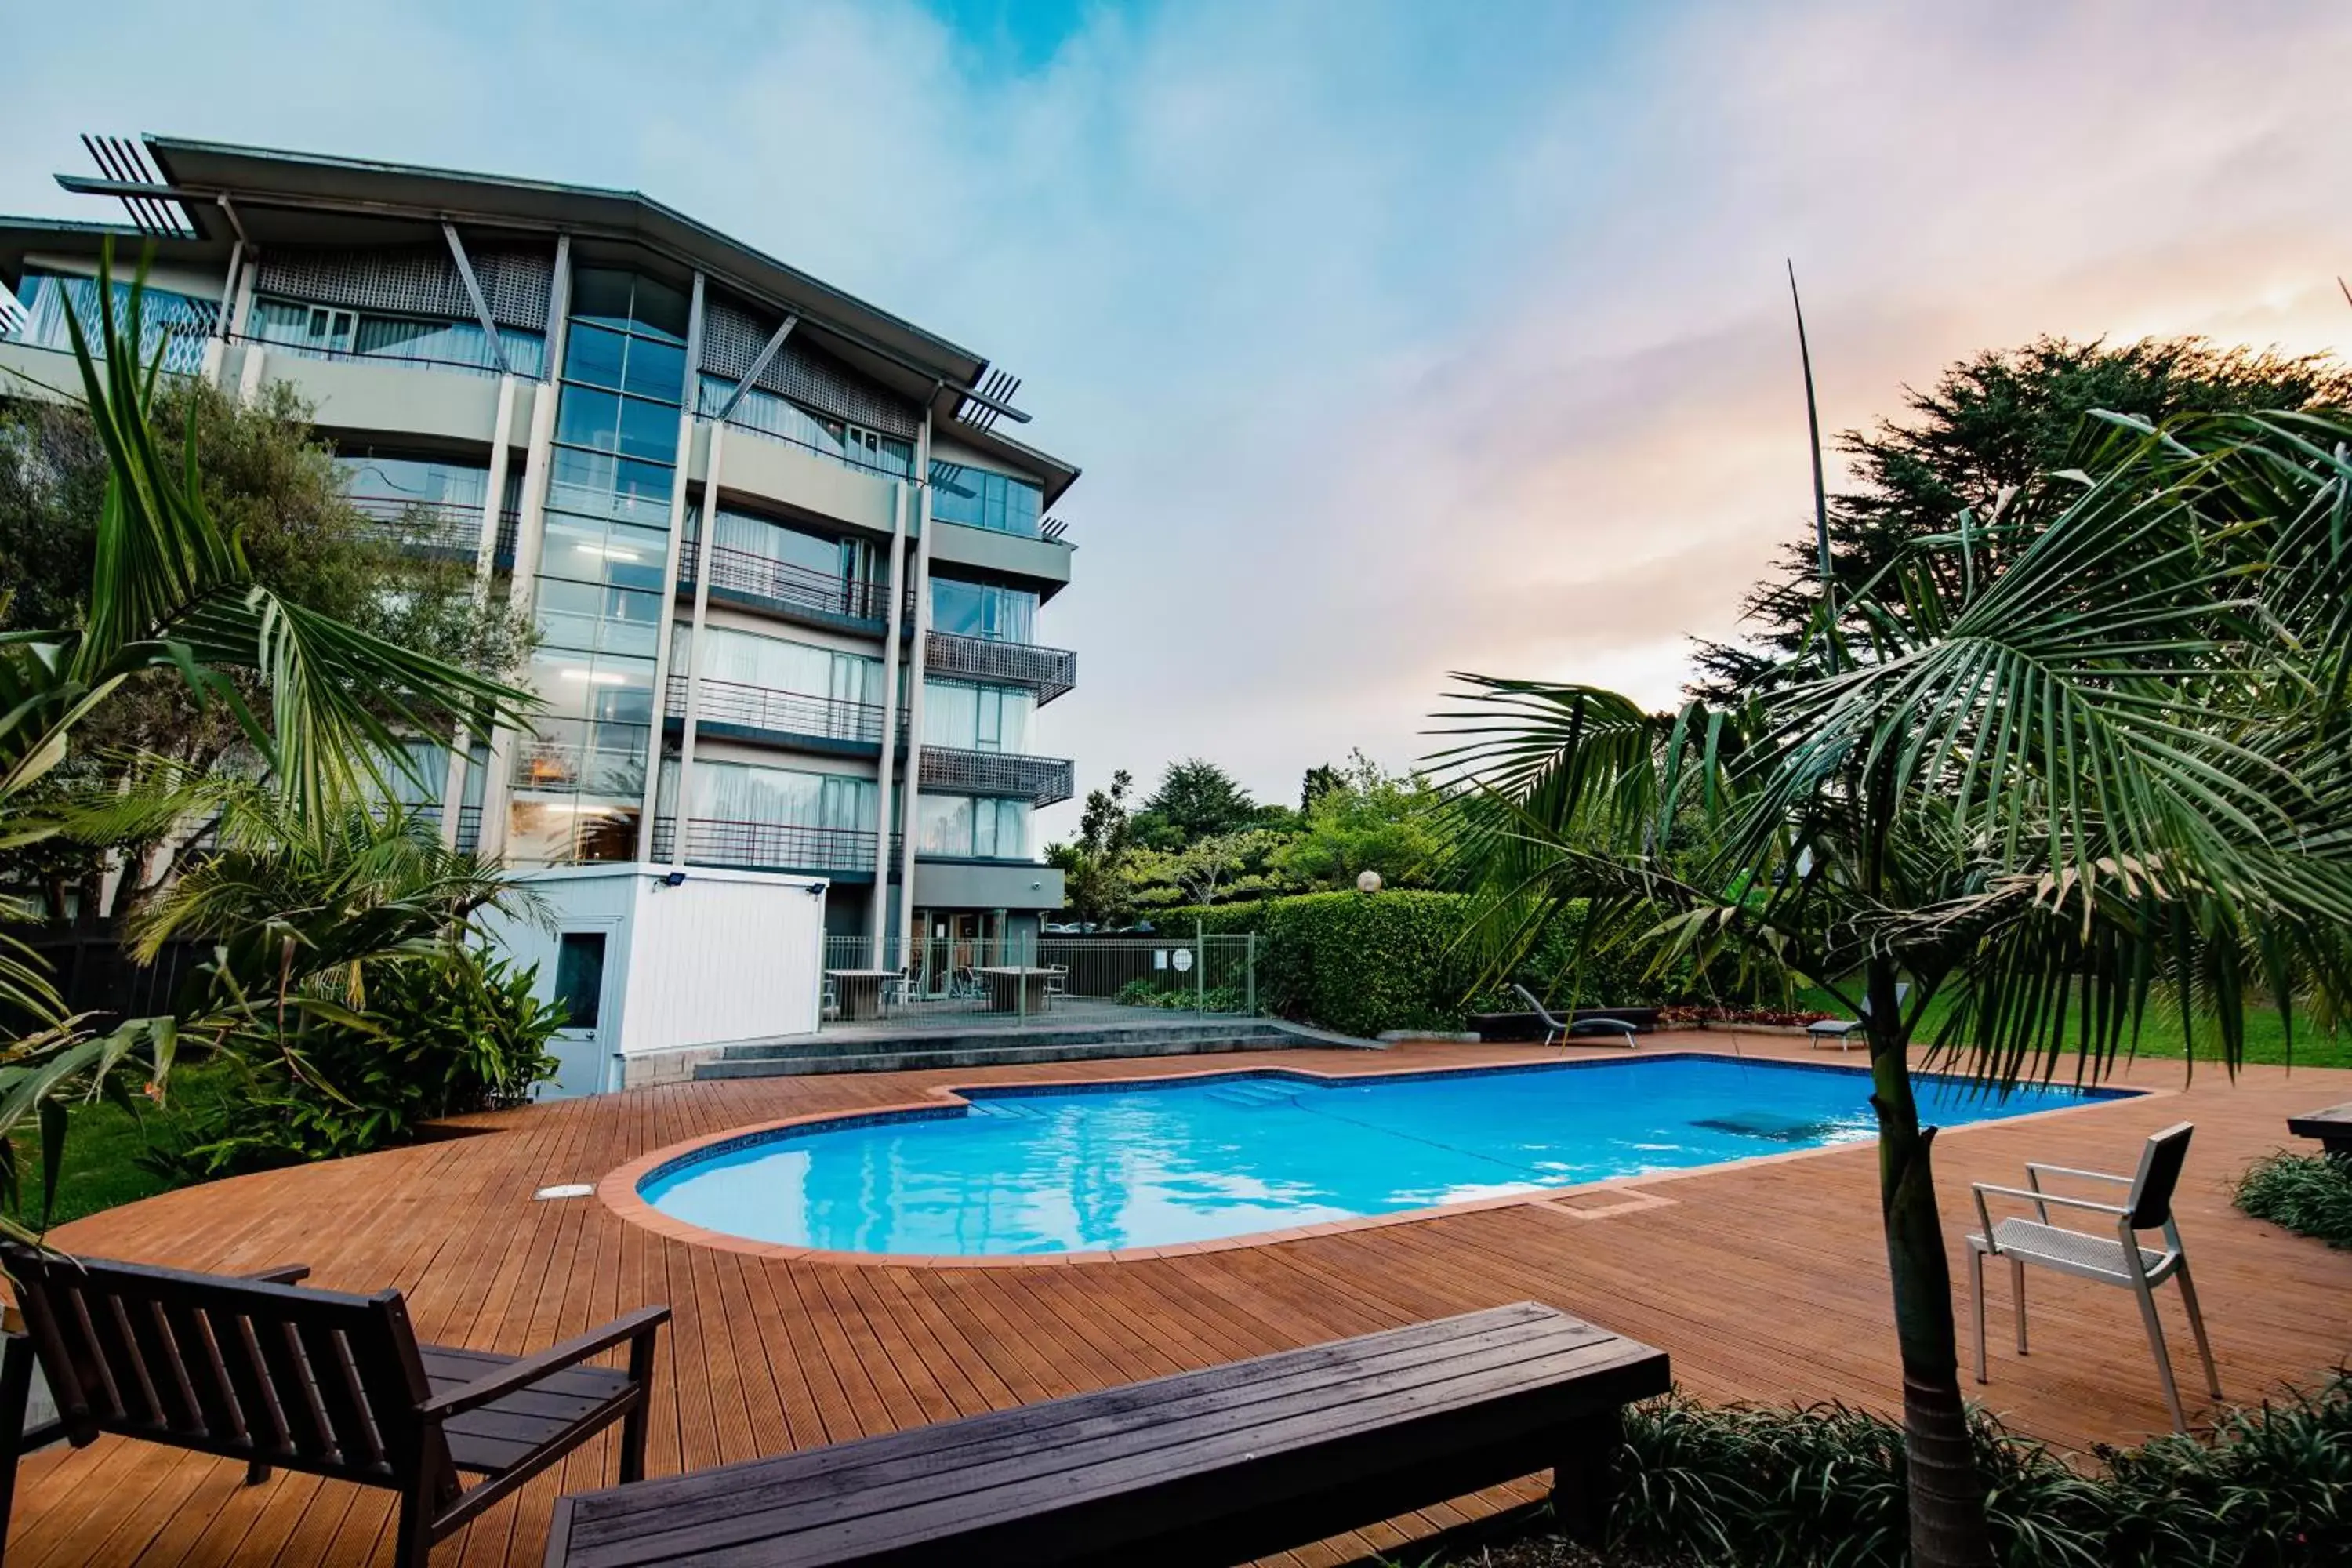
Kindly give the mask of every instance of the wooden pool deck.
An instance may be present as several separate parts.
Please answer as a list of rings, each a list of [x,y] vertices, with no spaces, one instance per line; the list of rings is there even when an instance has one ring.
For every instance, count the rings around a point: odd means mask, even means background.
[[[1517,1203],[1263,1244],[1102,1262],[976,1268],[841,1263],[700,1246],[623,1218],[599,1198],[533,1202],[536,1188],[603,1176],[662,1147],[751,1123],[915,1100],[950,1082],[1058,1081],[1284,1067],[1349,1074],[1557,1057],[1529,1047],[1409,1045],[1386,1052],[1308,1049],[1253,1057],[686,1084],[482,1118],[483,1134],[170,1194],[64,1227],[58,1245],[95,1254],[226,1271],[307,1261],[317,1285],[357,1290],[400,1286],[424,1339],[515,1352],[537,1349],[648,1301],[677,1309],[661,1347],[648,1470],[656,1476],[932,1421],[1532,1297],[1668,1350],[1683,1386],[1708,1400],[1840,1400],[1885,1409],[1898,1389],[1870,1145],[1749,1162],[1556,1201]],[[1970,1179],[2015,1180],[2026,1157],[2127,1169],[2148,1131],[2185,1118],[2199,1127],[2179,1207],[2229,1397],[2241,1403],[2318,1380],[2352,1352],[2352,1257],[2247,1218],[2229,1206],[2226,1182],[2257,1154],[2285,1145],[2288,1114],[2352,1098],[2352,1071],[2248,1068],[2234,1085],[2218,1070],[2147,1061],[2118,1080],[2165,1093],[1947,1133],[1936,1152],[1957,1279]],[[239,1465],[110,1439],[26,1460],[6,1551],[11,1566],[388,1563],[389,1495],[289,1474],[247,1489]],[[2015,1426],[2065,1448],[2134,1440],[2167,1424],[2145,1341],[2127,1293],[2044,1276],[2033,1280],[2037,1355],[2011,1355],[2005,1282],[1994,1286],[1992,1382],[1980,1396]],[[436,1568],[538,1564],[556,1493],[610,1483],[609,1438],[487,1515],[435,1555]],[[1536,1492],[1528,1481],[1288,1555],[1286,1565],[1342,1563]],[[1807,1058],[1801,1040],[1689,1033],[1645,1037],[1644,1047]],[[2163,1303],[2178,1358],[2190,1355],[2177,1299]]]

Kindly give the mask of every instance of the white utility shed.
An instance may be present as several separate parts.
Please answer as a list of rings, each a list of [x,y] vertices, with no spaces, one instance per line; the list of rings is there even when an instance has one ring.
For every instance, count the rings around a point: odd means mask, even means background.
[[[557,1097],[606,1092],[629,1083],[633,1058],[817,1030],[820,1019],[825,880],[750,871],[673,868],[631,864],[552,868],[517,878],[541,904],[544,924],[525,912],[487,921],[500,950],[519,963],[537,964],[539,995],[564,999],[573,1022],[553,1047],[562,1069],[542,1094]]]

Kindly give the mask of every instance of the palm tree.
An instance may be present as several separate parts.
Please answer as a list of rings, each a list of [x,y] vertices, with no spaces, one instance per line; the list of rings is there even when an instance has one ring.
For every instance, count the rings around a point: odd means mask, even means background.
[[[2078,470],[2051,475],[1902,555],[1856,599],[1872,605],[1868,645],[1800,650],[1810,671],[1745,710],[1654,713],[1599,689],[1465,676],[1442,757],[1465,786],[1462,853],[1484,891],[1480,932],[1496,972],[1519,962],[1573,900],[1586,900],[1589,940],[1647,950],[1658,970],[1695,963],[1811,982],[1866,1015],[1880,1158],[1880,1204],[1901,1358],[1913,1558],[1925,1568],[1984,1568],[1992,1559],[1959,1390],[1948,1261],[1932,1181],[1933,1140],[1914,1100],[1912,1045],[1932,1006],[1941,1006],[1928,1057],[2000,1091],[2060,1072],[2095,1079],[2129,1047],[2150,1004],[2209,1020],[2234,1068],[2251,999],[2309,1004],[2332,1026],[2352,983],[2352,769],[2345,697],[2352,657],[2352,422],[2311,415],[2187,416],[2162,428],[2105,418]]]
[[[236,534],[219,528],[206,507],[191,432],[175,468],[151,422],[162,353],[142,364],[144,261],[118,315],[110,247],[99,264],[100,344],[95,354],[76,315],[67,317],[89,412],[110,468],[98,527],[91,584],[81,626],[0,633],[0,845],[47,832],[15,808],[26,791],[66,759],[77,724],[138,677],[182,679],[202,700],[228,703],[268,773],[297,811],[316,819],[385,784],[387,768],[404,766],[400,737],[520,722],[533,700],[526,692],[373,637],[285,599],[255,578]],[[0,1140],[37,1115],[51,1163],[64,1131],[62,1096],[98,1091],[143,1043],[153,1080],[168,1070],[176,1034],[168,1020],[142,1020],[93,1040],[76,1026],[30,949],[0,937],[0,1010],[32,1019],[35,1026],[0,1056]],[[267,696],[267,718],[255,714],[224,670],[251,670]]]

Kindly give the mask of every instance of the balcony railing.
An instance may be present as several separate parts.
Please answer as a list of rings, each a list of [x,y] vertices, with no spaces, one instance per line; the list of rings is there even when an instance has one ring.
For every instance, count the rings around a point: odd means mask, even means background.
[[[700,682],[698,721],[734,726],[749,731],[879,746],[883,733],[884,710],[876,705],[705,678]],[[666,712],[671,718],[683,718],[687,709],[688,677],[674,672],[668,677]]]
[[[1034,691],[1040,706],[1073,689],[1076,678],[1076,653],[1024,643],[932,631],[927,642],[926,672],[932,675],[952,676],[1024,686]]]
[[[926,745],[921,750],[919,786],[947,791],[1028,798],[1035,806],[1045,806],[1072,798],[1075,785],[1075,769],[1073,761],[1017,753],[980,752]]]
[[[685,859],[748,868],[843,872],[872,872],[877,846],[874,831],[691,817],[686,822]],[[656,818],[651,853],[656,861],[675,858],[677,822],[671,816]]]
[[[473,554],[479,545],[482,509],[479,502],[409,500],[378,496],[353,496],[350,504],[368,520],[369,531],[407,547]]]
[[[878,624],[887,619],[889,600],[888,585],[878,582],[849,580],[723,545],[710,547],[711,588],[743,595],[787,607]],[[687,541],[681,545],[680,584],[691,584],[697,577],[701,552],[699,541]]]
[[[470,331],[446,334],[435,339],[435,345],[452,351],[443,354],[426,353],[413,343],[394,342],[363,349],[290,340],[262,333],[236,334],[232,339],[271,353],[336,362],[383,364],[441,371],[454,371],[493,378],[508,373],[530,381],[541,374],[544,348],[535,334],[500,334],[508,363],[504,368],[477,327]]]

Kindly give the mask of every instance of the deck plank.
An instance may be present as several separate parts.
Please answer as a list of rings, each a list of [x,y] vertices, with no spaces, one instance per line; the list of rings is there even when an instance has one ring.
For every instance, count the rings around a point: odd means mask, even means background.
[[[647,1468],[656,1476],[892,1430],[1532,1298],[1670,1352],[1681,1384],[1706,1399],[1842,1400],[1886,1411],[1899,1390],[1869,1147],[1645,1179],[1637,1190],[1669,1201],[1595,1218],[1520,1205],[1230,1249],[1087,1264],[964,1269],[779,1258],[694,1247],[625,1221],[593,1199],[534,1202],[537,1187],[585,1180],[677,1141],[784,1117],[901,1103],[952,1083],[1066,1081],[1282,1066],[1340,1073],[1547,1058],[1535,1047],[1412,1044],[1382,1054],[1317,1049],[1252,1058],[696,1083],[476,1118],[479,1134],[168,1194],[65,1226],[56,1239],[68,1249],[212,1269],[306,1260],[324,1288],[407,1290],[422,1338],[516,1353],[542,1346],[646,1301],[670,1301],[677,1316],[661,1339]],[[2123,1081],[2168,1091],[2059,1117],[1952,1130],[1935,1147],[1956,1279],[1963,1280],[1968,1181],[2013,1181],[2026,1157],[2128,1168],[2148,1131],[2185,1117],[2200,1127],[2179,1205],[2229,1396],[2243,1402],[2320,1379],[2352,1349],[2341,1315],[2314,1309],[2352,1292],[2352,1258],[2237,1214],[2227,1182],[2255,1156],[2285,1144],[2287,1115],[2352,1097],[2352,1071],[2249,1068],[2234,1082],[2207,1068],[2184,1089],[2179,1063],[2138,1062]],[[153,1568],[389,1562],[390,1498],[295,1475],[245,1489],[238,1466],[109,1438],[26,1459],[9,1538],[12,1562]],[[2013,1356],[2005,1270],[1991,1289],[1992,1384],[1973,1393],[2014,1426],[2068,1451],[2137,1439],[2168,1424],[2136,1316],[2123,1293],[2039,1274],[2031,1281],[2037,1341],[2066,1355]],[[539,1562],[554,1497],[611,1483],[616,1452],[608,1435],[488,1514],[436,1559],[473,1568],[525,1568]],[[1346,1563],[1541,1495],[1528,1480],[1360,1531],[1276,1560],[1297,1565]],[[1767,1057],[1806,1058],[1801,1042],[1706,1034],[1652,1042]],[[2162,1293],[2176,1357],[2189,1353],[2178,1300]],[[1572,1053],[1622,1060],[1616,1047]]]

